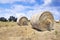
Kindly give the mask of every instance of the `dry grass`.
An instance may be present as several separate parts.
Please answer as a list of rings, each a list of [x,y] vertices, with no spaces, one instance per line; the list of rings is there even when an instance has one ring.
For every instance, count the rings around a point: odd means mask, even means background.
[[[55,26],[54,28],[56,29],[52,31],[43,31],[45,32],[38,31],[34,29],[32,29],[30,24],[27,26],[18,26],[16,22],[0,22],[0,40],[56,40],[60,40],[60,29],[59,31],[60,27],[60,24],[56,23],[58,24],[55,23],[54,27]],[[56,39],[56,38],[57,38],[58,39]]]
[[[56,34],[57,40],[60,40],[60,21],[59,23],[55,23],[54,27],[55,25],[55,28],[56,32],[55,30]]]
[[[16,26],[18,24],[15,22],[0,22],[0,27],[9,27]]]

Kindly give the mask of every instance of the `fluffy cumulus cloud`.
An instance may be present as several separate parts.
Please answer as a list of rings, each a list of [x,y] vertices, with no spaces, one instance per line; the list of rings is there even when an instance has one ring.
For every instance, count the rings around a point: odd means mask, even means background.
[[[52,4],[53,1],[52,0],[43,0],[43,3],[41,4],[38,3],[38,2],[41,2],[39,0],[37,1],[37,0],[0,0],[0,17],[4,16],[3,17],[9,18],[9,16],[15,16],[15,17],[19,17],[21,15],[28,17],[30,19],[32,15],[34,15],[34,14],[43,12],[43,11],[49,11],[52,12],[53,16],[54,16],[54,18],[57,20],[57,19],[60,19],[59,17],[60,17],[59,12],[58,10],[60,10],[60,9],[59,9],[60,7],[58,8],[54,6],[52,7],[50,6]],[[5,5],[4,7],[1,7],[2,5]],[[10,6],[7,5],[6,4],[9,4]],[[17,2],[16,4],[15,2]],[[7,8],[7,6],[9,7]],[[3,4],[1,5],[1,4]],[[33,3],[34,3],[34,4]],[[33,4],[33,5],[32,5]],[[31,5],[32,5],[32,6]]]

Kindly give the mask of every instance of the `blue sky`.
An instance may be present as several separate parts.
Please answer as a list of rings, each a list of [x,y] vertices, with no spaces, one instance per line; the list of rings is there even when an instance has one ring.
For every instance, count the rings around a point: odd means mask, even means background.
[[[52,12],[53,16],[54,16],[55,20],[60,20],[60,0],[0,0],[0,17],[4,17],[9,18],[9,16],[13,16],[18,17],[21,15],[28,17],[30,19],[32,15],[37,14],[35,13],[40,13],[44,11],[48,11]]]

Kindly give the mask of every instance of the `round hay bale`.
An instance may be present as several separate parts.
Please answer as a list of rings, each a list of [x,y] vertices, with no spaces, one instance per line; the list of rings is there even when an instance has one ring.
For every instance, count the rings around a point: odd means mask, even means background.
[[[33,28],[43,31],[48,30],[50,31],[53,27],[54,22],[54,18],[52,14],[50,13],[52,12],[46,11],[45,12],[33,15],[30,21],[31,24]]]
[[[28,18],[24,16],[20,16],[17,20],[17,24],[21,26],[28,25]]]

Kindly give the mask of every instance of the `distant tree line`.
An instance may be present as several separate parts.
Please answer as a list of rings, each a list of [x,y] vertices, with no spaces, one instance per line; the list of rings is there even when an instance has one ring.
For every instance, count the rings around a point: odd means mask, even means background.
[[[16,22],[17,20],[17,18],[13,16],[11,16],[7,19],[4,17],[0,17],[0,21],[7,22],[9,21],[10,23],[11,21]]]

